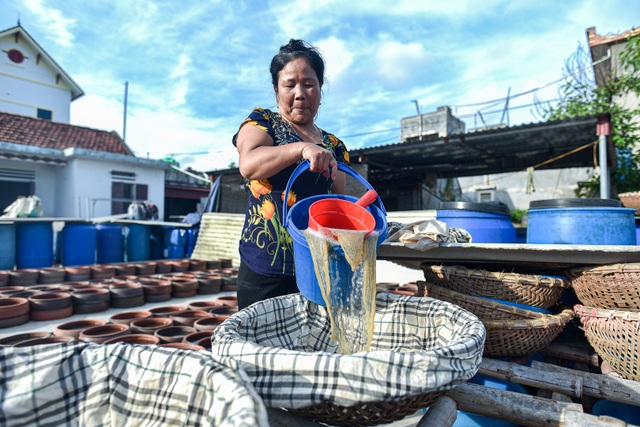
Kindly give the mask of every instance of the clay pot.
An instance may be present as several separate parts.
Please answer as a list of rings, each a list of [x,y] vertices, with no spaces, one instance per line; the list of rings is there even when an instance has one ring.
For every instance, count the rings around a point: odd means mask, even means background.
[[[0,298],[0,319],[6,319],[24,315],[29,313],[30,309],[29,301],[24,298],[10,297],[12,298]]]
[[[164,343],[177,343],[181,342],[184,337],[189,334],[197,331],[192,327],[181,325],[183,326],[171,326],[159,329],[154,332],[154,335],[160,339]]]
[[[209,338],[203,338],[199,340],[196,344],[203,347],[206,351],[207,350],[211,349],[212,346],[212,342],[211,337],[207,337]]]
[[[381,282],[376,284],[376,291],[379,292],[389,292],[389,291],[397,289],[399,287],[399,283],[395,282]]]
[[[26,347],[49,344],[69,343],[74,341],[73,337],[59,336],[48,336],[46,337],[36,338],[20,342],[12,346],[15,347]]]
[[[205,331],[197,331],[187,335],[183,338],[182,342],[194,344],[197,344],[197,342],[204,338],[209,338],[207,339],[211,340],[211,332]]]
[[[136,264],[130,263],[123,263],[121,264],[114,264],[113,266],[115,271],[115,275],[118,276],[136,276]]]
[[[160,261],[156,263],[156,273],[160,274],[169,273],[172,271],[172,266],[171,262],[167,261]]]
[[[156,273],[157,266],[156,268],[157,263],[152,261],[148,261],[150,262],[143,262],[135,264],[136,270],[136,274],[139,275],[152,275]]]
[[[12,296],[12,294],[19,292],[21,292],[25,290],[25,286],[6,286],[1,288],[0,289],[0,296],[4,297],[8,297]]]
[[[187,350],[198,351],[205,351],[205,348],[201,346],[193,344],[180,342],[171,342],[173,343],[168,343],[160,344],[161,347],[165,347],[181,349]]]
[[[101,264],[97,265],[90,266],[90,273],[91,279],[96,280],[103,280],[111,278],[115,276],[115,267],[112,265]]]
[[[229,316],[225,317],[216,315],[210,315],[212,316],[199,319],[194,322],[193,327],[198,331],[212,332]]]
[[[152,314],[153,317],[169,317],[173,314],[187,309],[187,306],[177,305],[173,305],[171,306],[165,306],[153,308],[149,310]]]
[[[209,313],[213,315],[224,319],[225,320],[229,318],[233,314],[237,313],[238,309],[237,307],[229,306],[222,306],[224,307],[219,307],[209,310]]]
[[[43,268],[39,270],[38,279],[38,284],[53,284],[63,282],[65,281],[66,273],[63,268],[55,268]]]
[[[130,344],[149,345],[156,345],[160,343],[160,339],[156,336],[145,334],[129,334],[108,339],[101,344],[107,345],[122,342]]]
[[[109,320],[110,323],[119,324],[124,324],[129,325],[135,320],[149,318],[152,316],[152,313],[148,311],[133,311],[129,312],[124,312],[118,313],[110,317]]]
[[[71,294],[64,292],[44,292],[34,295],[28,298],[30,305],[30,311],[47,311],[63,309],[72,306],[72,301]]]
[[[222,261],[219,259],[215,260],[207,260],[206,262],[206,266],[207,270],[216,269],[221,269],[222,267]]]
[[[228,295],[224,296],[220,296],[215,300],[219,302],[226,306],[235,307],[239,306],[238,305],[237,296],[235,295]]]
[[[91,327],[102,326],[106,324],[106,321],[101,319],[84,319],[86,320],[81,320],[64,323],[57,326],[53,331],[53,335],[58,336],[68,336],[72,337],[77,341],[81,332]]]
[[[146,302],[156,302],[165,301],[171,299],[172,286],[171,282],[167,280],[155,279],[149,279],[141,281]]]
[[[47,321],[60,319],[69,317],[73,315],[73,308],[70,304],[68,307],[50,310],[30,310],[30,319],[33,321]]]
[[[38,277],[39,273],[37,269],[21,269],[19,270],[8,271],[9,277],[8,284],[11,286],[31,286],[36,285],[38,281]]]
[[[118,336],[127,335],[131,333],[129,325],[123,324],[105,324],[107,325],[91,327],[82,331],[79,336],[79,341],[98,343],[102,343],[107,340]]]
[[[170,262],[172,266],[172,271],[175,272],[179,272],[188,271],[189,269],[189,259],[181,259],[177,260],[171,260]]]
[[[63,292],[67,293],[71,291],[71,290],[68,286],[60,284],[49,284],[47,285],[37,285],[26,288],[26,290],[39,291],[37,292],[49,293],[53,292],[56,293]]]
[[[188,278],[181,277],[177,278],[171,278],[172,288],[172,294],[171,294],[173,298],[183,298],[192,297],[196,295],[198,290],[198,281],[194,277]]]
[[[216,294],[221,291],[222,277],[218,274],[206,273],[202,273],[195,276],[198,281],[198,294]]]
[[[208,312],[210,309],[220,307],[226,305],[221,302],[216,300],[209,301],[198,301],[192,302],[188,304],[187,309],[192,310],[200,311],[204,311]]]
[[[130,327],[133,333],[141,333],[153,335],[156,330],[167,327],[173,325],[173,320],[167,317],[152,317],[148,318],[134,319],[130,324]]]
[[[75,291],[71,294],[74,309],[74,313],[78,314],[82,314],[100,312],[109,309],[111,296],[109,290],[105,288],[90,288],[88,289],[83,289]]]
[[[65,272],[66,274],[65,281],[68,281],[72,282],[77,281],[83,281],[91,279],[91,273],[90,266],[74,266],[72,267],[65,267]]]
[[[191,271],[202,271],[206,270],[206,261],[204,260],[190,259],[189,261],[189,265],[188,270]]]
[[[232,269],[232,259],[230,258],[221,258],[220,260],[222,269]]]
[[[194,322],[199,319],[212,316],[208,312],[196,310],[186,310],[179,312],[172,315],[170,317],[176,325],[180,325],[193,326]]]
[[[6,270],[0,270],[0,287],[3,287],[8,285],[9,277],[9,272]]]
[[[0,339],[0,346],[12,346],[18,343],[32,339],[38,338],[42,338],[50,336],[52,334],[49,332],[43,332],[45,331],[40,332],[36,331],[37,332],[24,333],[10,336]]]
[[[222,278],[221,291],[228,292],[235,292],[237,289],[237,275],[233,274],[235,275],[222,276]]]

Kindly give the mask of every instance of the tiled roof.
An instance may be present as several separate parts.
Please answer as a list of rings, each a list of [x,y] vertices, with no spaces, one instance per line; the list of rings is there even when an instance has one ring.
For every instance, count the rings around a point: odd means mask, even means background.
[[[0,112],[0,141],[61,150],[72,147],[118,154],[135,155],[115,131],[107,131],[77,126],[24,116]]]

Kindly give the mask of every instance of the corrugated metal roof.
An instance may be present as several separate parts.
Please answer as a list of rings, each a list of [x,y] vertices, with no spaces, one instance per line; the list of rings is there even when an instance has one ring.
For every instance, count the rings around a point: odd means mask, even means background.
[[[597,116],[582,117],[501,128],[474,131],[441,138],[433,135],[426,139],[359,149],[349,151],[352,163],[368,163],[369,177],[370,181],[388,178],[411,177],[422,179],[427,172],[436,173],[440,178],[470,176],[521,171],[553,159],[557,159],[540,167],[542,169],[593,166],[593,150],[587,147],[572,154],[567,154],[574,150],[597,141],[596,128]]]

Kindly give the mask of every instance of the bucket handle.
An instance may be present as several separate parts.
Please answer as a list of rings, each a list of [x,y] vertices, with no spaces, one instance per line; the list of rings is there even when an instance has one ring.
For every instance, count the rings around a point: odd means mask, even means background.
[[[288,196],[295,180],[304,172],[310,168],[310,164],[308,160],[306,160],[299,164],[293,172],[286,186],[284,194],[283,213],[283,225],[288,229],[288,218],[287,214],[288,206],[287,207]],[[354,178],[369,190],[375,190],[371,184],[353,169],[345,164],[338,162],[338,170],[343,171]],[[378,195],[377,200],[378,204],[384,215],[386,216],[386,211],[380,197]]]

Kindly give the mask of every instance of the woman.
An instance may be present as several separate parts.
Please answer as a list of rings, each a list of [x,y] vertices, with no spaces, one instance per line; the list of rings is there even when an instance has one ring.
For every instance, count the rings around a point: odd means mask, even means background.
[[[286,201],[290,207],[298,200],[314,195],[345,192],[346,174],[337,171],[338,162],[348,164],[349,159],[345,144],[334,136],[318,128],[314,122],[321,102],[322,88],[324,81],[324,61],[316,49],[301,40],[291,39],[287,45],[282,46],[271,62],[270,71],[279,113],[257,107],[241,125],[233,140],[239,154],[239,170],[246,181],[247,199],[246,215],[239,246],[241,261],[237,282],[238,308],[244,308],[255,302],[276,296],[299,292],[295,280],[291,237],[283,225],[282,213],[284,190],[291,174],[298,164],[305,160],[310,161],[310,170],[296,179]]]

